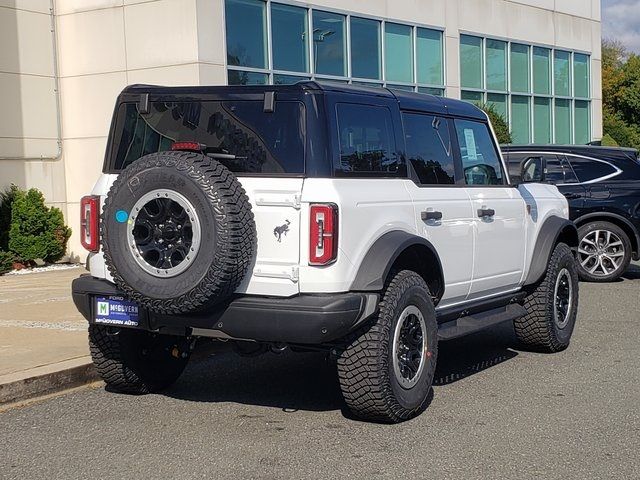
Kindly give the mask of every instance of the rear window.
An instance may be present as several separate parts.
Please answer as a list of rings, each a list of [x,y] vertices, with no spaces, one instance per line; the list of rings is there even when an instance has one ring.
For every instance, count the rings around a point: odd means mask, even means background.
[[[304,149],[305,129],[304,106],[301,102],[289,101],[277,101],[274,113],[263,112],[263,101],[183,101],[177,102],[155,102],[150,104],[149,113],[141,114],[136,103],[121,104],[118,110],[111,154],[111,169],[118,171],[137,159],[150,153],[170,150],[173,142],[197,142],[205,145],[207,154],[214,157],[234,172],[249,174],[284,174],[299,175],[304,174]]]

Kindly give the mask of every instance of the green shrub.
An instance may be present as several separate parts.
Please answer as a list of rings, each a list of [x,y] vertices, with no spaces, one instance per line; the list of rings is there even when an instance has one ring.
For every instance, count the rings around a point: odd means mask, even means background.
[[[66,250],[66,244],[71,234],[71,230],[65,226],[62,213],[59,209],[47,207],[44,202],[44,195],[35,188],[28,191],[17,191],[12,206],[11,224],[9,234],[9,249],[26,262],[41,259],[47,262],[53,262],[59,260],[64,254]]]
[[[13,268],[14,255],[10,252],[0,251],[0,275],[8,272],[12,270]]]
[[[500,144],[512,144],[512,137],[510,132],[508,123],[503,115],[495,108],[495,104],[491,103],[477,104],[477,106],[483,110],[487,114],[495,132],[497,139]]]
[[[16,185],[10,185],[12,186],[3,192],[0,192],[0,251],[8,251],[9,236],[9,232],[11,220],[11,211],[13,202],[19,190]]]

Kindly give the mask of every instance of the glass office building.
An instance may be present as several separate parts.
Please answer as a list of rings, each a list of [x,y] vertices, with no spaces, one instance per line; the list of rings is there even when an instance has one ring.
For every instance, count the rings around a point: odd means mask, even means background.
[[[510,39],[492,21],[475,31],[457,29],[447,18],[448,11],[445,6],[445,22],[439,25],[435,14],[433,23],[428,23],[376,16],[375,12],[342,10],[328,6],[266,0],[225,0],[225,17],[227,77],[228,84],[287,84],[306,79],[320,79],[401,89],[457,98],[480,104],[491,104],[510,124],[514,143],[573,143],[584,144],[594,139],[592,97],[592,41],[579,46],[575,40],[560,44],[557,33],[546,44],[536,31],[528,38],[526,28]],[[457,8],[476,9],[491,3],[450,0]],[[556,11],[549,11],[551,17],[567,15]],[[458,68],[447,68],[449,62],[458,62]],[[592,2],[588,1],[589,11],[593,15]],[[425,7],[436,2],[424,1]],[[491,12],[477,12],[482,17]],[[459,77],[450,78],[454,70]],[[429,15],[423,13],[424,20],[429,20]]]

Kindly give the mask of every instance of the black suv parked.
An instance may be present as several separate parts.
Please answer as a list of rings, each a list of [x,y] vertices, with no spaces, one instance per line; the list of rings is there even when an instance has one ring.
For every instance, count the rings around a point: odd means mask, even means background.
[[[587,146],[530,145],[526,146],[503,146],[502,150],[507,161],[512,179],[522,178],[527,181],[541,181],[555,184],[569,201],[571,218],[579,229],[579,269],[582,280],[605,282],[614,280],[623,274],[632,259],[640,260],[640,161],[638,151],[633,149]]]

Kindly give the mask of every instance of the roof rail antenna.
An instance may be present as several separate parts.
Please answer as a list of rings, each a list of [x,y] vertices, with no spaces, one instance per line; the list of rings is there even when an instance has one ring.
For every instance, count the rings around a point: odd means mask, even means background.
[[[273,113],[275,110],[275,92],[273,91],[268,91],[264,93],[264,98],[263,111],[266,113]]]

